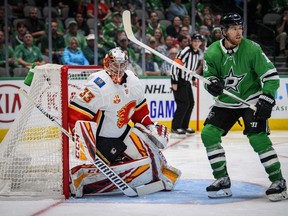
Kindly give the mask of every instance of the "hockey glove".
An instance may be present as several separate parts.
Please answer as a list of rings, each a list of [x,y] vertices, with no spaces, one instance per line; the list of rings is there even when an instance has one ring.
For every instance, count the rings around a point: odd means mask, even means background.
[[[148,136],[151,141],[160,149],[164,149],[167,145],[168,144],[169,134],[168,130],[166,126],[162,125],[156,123],[145,126],[139,123],[135,123],[135,128],[137,128]]]
[[[264,94],[260,95],[260,96],[256,105],[256,110],[254,114],[255,119],[259,119],[265,120],[271,117],[271,115],[272,109],[275,104],[275,102],[274,98],[268,95]]]
[[[207,84],[207,89],[210,94],[216,97],[223,93],[224,86],[223,84],[218,78],[214,77],[215,78],[210,79],[210,83],[211,82],[208,86]]]

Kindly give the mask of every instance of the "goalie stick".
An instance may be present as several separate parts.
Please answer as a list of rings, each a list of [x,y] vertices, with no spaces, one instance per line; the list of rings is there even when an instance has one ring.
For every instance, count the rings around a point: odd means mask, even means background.
[[[85,150],[84,154],[89,158],[90,162],[102,173],[121,191],[127,196],[130,197],[134,197],[142,195],[144,195],[152,193],[157,192],[164,189],[164,185],[163,185],[162,181],[157,181],[149,184],[136,187],[135,190],[133,189],[118,175],[101,159],[95,154],[94,158],[92,159],[90,155],[91,152],[89,151],[87,146],[83,145]],[[44,115],[58,127],[70,140],[74,142],[73,136],[65,129],[62,126],[57,120],[38,104],[22,89],[19,89],[19,92],[23,94],[30,102],[32,102],[35,107]],[[84,145],[85,141],[81,140]]]
[[[164,55],[155,50],[147,45],[138,40],[137,39],[134,35],[132,30],[131,21],[131,16],[130,11],[126,10],[125,10],[122,15],[123,25],[124,23],[124,29],[129,40],[130,40],[136,44],[148,50],[172,65],[176,66],[187,73],[191,74],[198,79],[209,85],[211,82],[207,79],[201,76],[194,71],[191,71],[187,68]],[[256,107],[253,105],[224,89],[223,88],[223,93],[232,98],[246,105],[251,109],[255,111],[256,111]]]

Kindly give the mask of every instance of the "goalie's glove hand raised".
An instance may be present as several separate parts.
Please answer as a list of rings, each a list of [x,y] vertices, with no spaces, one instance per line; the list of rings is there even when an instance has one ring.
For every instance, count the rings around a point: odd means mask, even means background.
[[[275,102],[274,98],[268,95],[264,94],[263,94],[261,95],[260,95],[257,103],[256,104],[256,110],[254,114],[255,119],[260,119],[265,120],[271,117],[272,110],[273,106],[274,108]]]
[[[150,131],[151,131],[150,135],[148,135],[149,137],[159,149],[163,149],[167,146],[169,138],[168,139],[169,135],[168,128],[166,126],[156,123],[148,125],[145,127]]]
[[[210,94],[216,97],[223,93],[224,86],[223,84],[218,78],[214,77],[210,79],[209,79],[211,83],[208,86],[207,84],[207,89]]]
[[[139,123],[136,123],[135,126],[137,128],[148,136],[151,141],[160,149],[164,149],[167,146],[169,138],[169,134],[168,129],[166,126],[162,125],[156,123],[145,126]]]

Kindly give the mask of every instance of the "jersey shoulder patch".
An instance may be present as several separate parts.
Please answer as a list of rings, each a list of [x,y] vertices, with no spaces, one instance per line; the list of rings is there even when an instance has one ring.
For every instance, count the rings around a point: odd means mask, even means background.
[[[94,81],[95,84],[100,88],[102,88],[106,83],[104,80],[99,77],[97,77]]]

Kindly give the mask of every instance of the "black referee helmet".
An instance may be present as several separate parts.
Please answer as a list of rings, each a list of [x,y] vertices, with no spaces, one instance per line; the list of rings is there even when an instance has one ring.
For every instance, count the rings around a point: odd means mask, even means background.
[[[197,39],[202,41],[203,39],[202,35],[198,33],[194,33],[191,37],[191,40]]]

